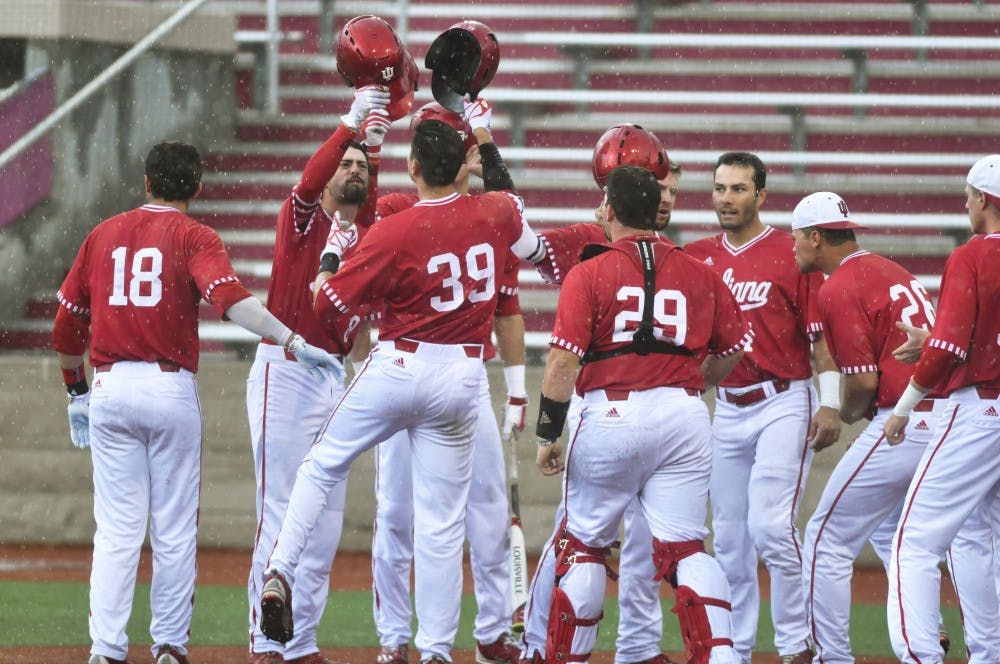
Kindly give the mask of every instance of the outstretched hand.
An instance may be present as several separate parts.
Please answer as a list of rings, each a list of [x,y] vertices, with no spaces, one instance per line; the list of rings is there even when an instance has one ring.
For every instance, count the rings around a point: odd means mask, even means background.
[[[893,357],[900,362],[911,364],[917,362],[919,359],[923,343],[929,335],[930,331],[901,322],[897,322],[895,327],[907,333],[907,341],[893,350]]]

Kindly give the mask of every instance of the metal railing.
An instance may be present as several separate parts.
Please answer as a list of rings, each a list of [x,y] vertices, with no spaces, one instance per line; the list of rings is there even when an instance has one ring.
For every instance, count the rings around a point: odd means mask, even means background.
[[[0,154],[0,171],[9,164],[38,140],[54,128],[65,118],[90,98],[114,78],[122,73],[136,60],[204,4],[208,0],[189,0],[187,3],[127,51],[100,74],[64,102],[49,115]]]

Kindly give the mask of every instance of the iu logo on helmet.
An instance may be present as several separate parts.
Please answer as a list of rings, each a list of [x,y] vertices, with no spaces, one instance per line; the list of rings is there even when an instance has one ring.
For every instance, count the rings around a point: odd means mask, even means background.
[[[846,218],[849,216],[849,212],[848,207],[845,201],[841,200],[838,203],[838,208],[841,214]]]
[[[388,82],[392,80],[394,76],[394,66],[388,66],[381,70],[381,76],[383,81]]]

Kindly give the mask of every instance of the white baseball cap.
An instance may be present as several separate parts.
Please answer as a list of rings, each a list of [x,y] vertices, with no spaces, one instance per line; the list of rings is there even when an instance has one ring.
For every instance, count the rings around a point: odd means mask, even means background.
[[[968,174],[967,179],[967,183],[974,188],[991,196],[995,199],[1000,198],[1000,155],[990,155],[980,159],[973,165]]]
[[[869,227],[858,224],[850,220],[850,214],[846,203],[838,194],[831,192],[817,192],[803,198],[794,209],[793,214],[792,229],[795,230],[809,227],[818,226],[829,229],[865,229]]]

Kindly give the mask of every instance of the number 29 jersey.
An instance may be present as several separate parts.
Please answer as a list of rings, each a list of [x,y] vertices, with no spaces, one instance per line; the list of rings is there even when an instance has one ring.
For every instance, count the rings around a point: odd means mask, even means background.
[[[643,356],[632,353],[584,364],[575,386],[579,395],[595,389],[643,390],[663,386],[705,388],[700,366],[707,355],[727,356],[738,351],[751,339],[751,333],[731,292],[712,269],[688,255],[670,241],[658,238],[653,244],[656,270],[653,324],[655,338],[689,349],[692,355],[654,354]],[[588,350],[605,351],[623,347],[630,342],[641,321],[644,301],[644,271],[635,238],[625,238],[613,243],[610,250],[580,263],[569,271],[562,286],[550,345],[575,353],[582,358]]]
[[[93,366],[124,360],[151,362],[169,360],[193,372],[197,371],[199,355],[198,304],[203,297],[222,315],[233,304],[252,295],[238,281],[222,241],[215,231],[173,208],[148,204],[103,221],[88,235],[58,293],[59,303],[72,313],[91,318],[91,333],[89,362]]]

